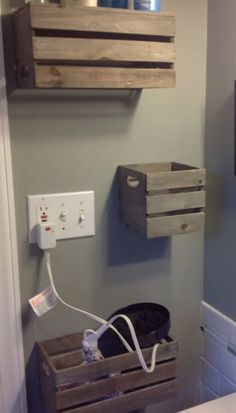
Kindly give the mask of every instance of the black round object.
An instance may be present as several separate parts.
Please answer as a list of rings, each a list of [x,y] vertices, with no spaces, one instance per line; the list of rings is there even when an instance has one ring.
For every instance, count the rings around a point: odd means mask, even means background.
[[[120,309],[109,317],[110,320],[114,315],[122,314],[127,315],[131,321],[133,325],[141,348],[151,347],[167,335],[170,329],[170,313],[164,306],[153,303],[139,303],[131,305],[124,308]],[[104,357],[108,357],[127,352],[127,350],[116,333],[109,328],[99,339],[99,347]],[[128,342],[130,346],[134,349],[133,341],[127,324],[123,318],[118,318],[113,324],[116,328]]]

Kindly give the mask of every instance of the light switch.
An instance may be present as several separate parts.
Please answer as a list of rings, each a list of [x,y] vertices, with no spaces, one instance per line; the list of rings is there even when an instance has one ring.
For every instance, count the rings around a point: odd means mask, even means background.
[[[28,210],[29,238],[29,242],[33,243],[37,242],[37,223],[55,223],[56,239],[63,239],[92,236],[95,235],[94,199],[94,191],[85,191],[83,192],[62,193],[56,194],[34,195],[27,196]]]

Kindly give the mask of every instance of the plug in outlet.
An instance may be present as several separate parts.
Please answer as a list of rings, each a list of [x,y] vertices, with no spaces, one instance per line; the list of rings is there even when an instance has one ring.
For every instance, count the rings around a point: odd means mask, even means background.
[[[62,239],[91,236],[95,234],[94,201],[94,191],[85,191],[83,192],[65,193],[59,194],[37,195],[27,196],[28,206],[29,241],[29,242],[33,243],[37,242],[37,224],[41,222],[44,224],[48,222],[55,224],[56,240]]]
[[[46,224],[51,219],[51,215],[50,204],[46,201],[44,196],[39,196],[37,200],[32,197],[28,196],[30,197],[27,197],[28,209],[28,220],[29,228],[31,228],[31,230],[29,236],[29,240],[31,243],[33,238],[34,242],[38,241],[37,240],[37,224],[42,223],[42,224]]]

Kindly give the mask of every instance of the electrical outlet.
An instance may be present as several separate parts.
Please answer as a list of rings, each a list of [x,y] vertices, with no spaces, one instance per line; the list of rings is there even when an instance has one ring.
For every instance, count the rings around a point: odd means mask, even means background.
[[[49,222],[50,214],[50,206],[47,204],[42,203],[36,207],[37,219],[38,222],[45,223]]]
[[[48,222],[55,223],[56,239],[64,239],[90,236],[95,235],[94,201],[94,191],[83,191],[85,192],[80,192],[40,195],[30,195],[27,197],[28,211],[29,243],[37,243],[37,226],[40,222],[44,224]]]

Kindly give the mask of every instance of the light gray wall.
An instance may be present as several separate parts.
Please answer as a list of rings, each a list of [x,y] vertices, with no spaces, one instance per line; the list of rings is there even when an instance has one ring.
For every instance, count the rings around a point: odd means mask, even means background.
[[[236,248],[236,178],[234,174],[234,125],[235,121],[234,102],[234,82],[236,78],[236,57],[235,48],[236,28],[235,24],[236,4],[234,0],[221,1],[209,0],[208,25],[208,51],[207,74],[207,110],[206,133],[206,165],[208,172],[208,184],[206,248],[204,296],[205,300],[236,321],[236,304],[235,300],[236,292]]]
[[[199,307],[202,296],[203,252],[203,233],[197,233],[165,239],[146,240],[139,237],[120,223],[118,213],[117,188],[114,179],[117,165],[129,163],[174,160],[202,167],[204,151],[206,43],[207,0],[164,0],[163,8],[177,13],[177,85],[176,89],[143,91],[140,95],[126,91],[17,91],[11,97],[9,102],[17,220],[20,275],[23,315],[24,341],[30,412],[42,412],[37,400],[37,375],[33,348],[35,341],[79,330],[92,325],[88,320],[60,305],[42,318],[34,317],[28,306],[28,299],[48,285],[48,279],[37,248],[29,248],[27,240],[26,195],[31,194],[95,189],[96,197],[96,237],[58,242],[58,246],[52,254],[52,261],[57,289],[66,301],[105,317],[117,309],[130,303],[153,300],[170,308],[172,319],[172,332],[180,344],[180,390],[178,400],[169,401],[147,411],[170,413],[196,403],[198,395]]]

